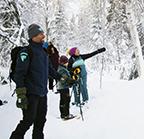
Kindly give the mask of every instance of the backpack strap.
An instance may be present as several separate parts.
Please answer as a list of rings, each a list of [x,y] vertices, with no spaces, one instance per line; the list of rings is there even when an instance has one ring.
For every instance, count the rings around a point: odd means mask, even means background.
[[[33,56],[33,52],[31,47],[29,46],[25,47],[27,48],[29,57],[30,57],[30,63],[31,61]]]
[[[32,60],[33,56],[33,52],[31,47],[29,45],[25,48],[27,48],[29,59],[29,63],[28,72],[29,72],[30,67]],[[27,73],[27,74],[28,74],[28,73]]]

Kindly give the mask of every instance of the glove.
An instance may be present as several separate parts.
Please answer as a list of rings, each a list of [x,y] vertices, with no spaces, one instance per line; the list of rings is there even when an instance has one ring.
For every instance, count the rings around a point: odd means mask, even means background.
[[[74,80],[70,78],[69,79],[68,77],[67,82],[69,85],[70,86],[71,86],[76,83],[76,80]]]
[[[63,81],[68,79],[68,76],[66,75],[62,75],[61,80]]]
[[[66,83],[70,86],[72,86],[75,82],[76,81],[66,75],[63,75],[63,78],[65,82],[63,83]]]
[[[28,104],[28,102],[26,94],[26,88],[24,87],[20,88],[17,88],[16,90],[17,98],[16,105],[18,108],[25,109],[26,111]]]
[[[104,47],[102,48],[101,48],[97,50],[99,54],[100,53],[106,51],[106,48]]]

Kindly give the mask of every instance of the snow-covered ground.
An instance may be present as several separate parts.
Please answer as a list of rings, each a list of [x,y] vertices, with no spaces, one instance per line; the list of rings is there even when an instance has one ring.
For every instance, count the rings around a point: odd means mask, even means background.
[[[97,75],[93,74],[89,74],[88,84],[90,100],[88,104],[83,108],[84,120],[78,119],[71,120],[67,121],[63,121],[57,118],[59,115],[59,111],[58,107],[59,101],[59,94],[55,94],[49,91],[48,98],[48,108],[47,121],[45,127],[45,139],[105,139],[144,139],[144,81],[139,79],[132,81],[122,81],[114,80],[116,81],[108,80],[103,80],[101,90],[99,87],[99,79]],[[8,100],[8,104],[0,107],[0,139],[8,139],[11,133],[15,128],[17,124],[21,118],[21,110],[15,107],[16,96],[11,97],[12,91],[10,91],[9,85],[0,86],[0,99],[4,100]],[[71,113],[75,114],[79,114],[79,108],[75,107],[76,106],[71,106]],[[25,139],[30,139],[32,130],[31,129],[26,133]]]

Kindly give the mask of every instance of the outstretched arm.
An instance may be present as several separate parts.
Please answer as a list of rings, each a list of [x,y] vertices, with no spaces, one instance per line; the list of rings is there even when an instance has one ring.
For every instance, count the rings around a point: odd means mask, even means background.
[[[103,48],[101,48],[93,52],[88,54],[84,54],[80,55],[83,60],[85,60],[92,57],[93,56],[94,56],[107,50],[105,48],[104,46]]]

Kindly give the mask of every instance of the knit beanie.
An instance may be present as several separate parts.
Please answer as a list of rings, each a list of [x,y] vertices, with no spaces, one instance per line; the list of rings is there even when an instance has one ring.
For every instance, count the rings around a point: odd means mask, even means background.
[[[59,63],[62,64],[66,64],[68,62],[68,58],[66,56],[62,55],[59,60]]]
[[[77,47],[74,47],[70,49],[69,52],[70,56],[75,55],[75,54]]]
[[[40,33],[44,33],[44,32],[40,26],[36,24],[31,24],[28,28],[28,33],[29,39],[31,39],[36,36]]]

